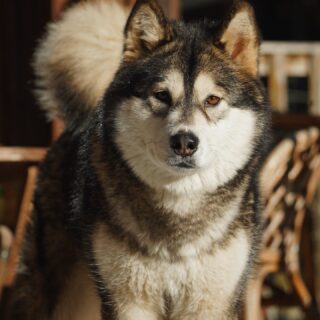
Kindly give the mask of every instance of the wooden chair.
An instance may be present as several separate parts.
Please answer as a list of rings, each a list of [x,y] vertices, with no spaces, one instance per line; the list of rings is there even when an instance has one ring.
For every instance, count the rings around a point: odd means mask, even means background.
[[[311,247],[309,230],[310,226],[310,209],[320,177],[320,130],[315,128],[299,131],[290,138],[284,139],[273,151],[268,158],[262,171],[261,177],[265,202],[264,216],[266,223],[261,254],[259,264],[259,269],[256,279],[252,282],[248,291],[246,310],[246,320],[259,320],[264,319],[262,308],[271,305],[282,306],[299,305],[309,319],[320,319],[316,304],[314,285]],[[275,279],[279,275],[286,280],[286,288],[279,287]],[[263,291],[268,288],[268,297],[263,296]],[[307,241],[302,235],[308,233]]]

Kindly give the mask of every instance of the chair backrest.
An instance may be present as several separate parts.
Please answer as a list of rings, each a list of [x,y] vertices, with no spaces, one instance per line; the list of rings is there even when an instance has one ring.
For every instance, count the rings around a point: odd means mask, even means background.
[[[262,264],[271,262],[263,257],[275,257],[273,264],[277,265],[276,270],[282,270],[291,277],[295,291],[298,295],[302,304],[305,308],[309,307],[313,301],[313,282],[312,275],[308,276],[310,280],[306,285],[304,277],[300,275],[303,269],[301,266],[301,252],[306,255],[305,248],[301,251],[302,239],[302,232],[306,219],[306,215],[310,210],[320,179],[320,130],[317,128],[311,128],[299,131],[290,137],[283,140],[273,151],[268,158],[261,172],[262,191],[264,196],[265,202],[264,216],[266,220],[266,226],[263,237],[262,260]],[[311,257],[307,257],[304,263],[312,264]]]
[[[265,218],[271,222],[272,220],[273,225],[269,224],[264,236],[264,241],[265,245],[271,245],[270,239],[275,236],[275,233],[278,227],[289,220],[293,222],[296,214],[303,208],[310,207],[313,200],[320,176],[320,130],[316,127],[299,131],[290,138],[284,139],[270,154],[262,170],[261,177],[262,190],[266,205],[264,212]]]

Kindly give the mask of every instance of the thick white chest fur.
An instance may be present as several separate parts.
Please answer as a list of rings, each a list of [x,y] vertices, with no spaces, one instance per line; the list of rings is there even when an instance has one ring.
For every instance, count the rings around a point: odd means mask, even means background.
[[[231,319],[227,313],[228,305],[247,262],[249,253],[249,245],[245,232],[241,230],[228,243],[223,249],[219,249],[213,254],[187,258],[180,262],[173,263],[154,258],[146,257],[138,253],[134,254],[122,243],[112,237],[105,226],[100,226],[95,233],[93,241],[95,258],[97,262],[99,271],[113,298],[116,305],[119,320],[161,320],[167,312],[164,297],[170,297],[170,320]]]

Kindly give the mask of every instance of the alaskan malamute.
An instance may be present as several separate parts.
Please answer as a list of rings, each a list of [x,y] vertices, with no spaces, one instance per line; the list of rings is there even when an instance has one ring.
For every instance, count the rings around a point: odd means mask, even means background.
[[[34,211],[27,235],[10,319],[37,320],[206,320],[238,319],[248,279],[253,271],[259,246],[261,225],[259,204],[258,175],[269,132],[269,108],[258,75],[259,38],[253,10],[246,1],[236,1],[227,15],[222,20],[194,23],[168,22],[156,0],[138,0],[130,15],[118,3],[97,1],[81,3],[69,9],[58,22],[51,25],[36,54],[34,63],[38,81],[38,95],[43,106],[51,117],[62,117],[66,127],[60,139],[53,145],[41,167],[34,200]]]

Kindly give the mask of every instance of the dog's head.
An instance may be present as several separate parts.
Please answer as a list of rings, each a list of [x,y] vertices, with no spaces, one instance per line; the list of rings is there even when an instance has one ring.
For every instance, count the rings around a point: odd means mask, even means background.
[[[162,10],[155,0],[139,0],[136,4],[128,20],[125,31],[125,40],[122,64],[106,96],[106,108],[114,127],[114,140],[124,159],[138,177],[150,186],[159,189],[171,189],[179,192],[200,190],[212,191],[234,177],[254,156],[264,130],[267,106],[257,75],[259,40],[253,10],[246,2],[237,1],[225,19],[219,23],[205,22],[194,24],[185,24],[181,22],[168,22]]]

